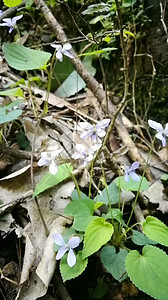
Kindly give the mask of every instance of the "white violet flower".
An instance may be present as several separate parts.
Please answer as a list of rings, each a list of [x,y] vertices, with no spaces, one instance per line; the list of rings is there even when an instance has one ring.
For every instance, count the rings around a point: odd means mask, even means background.
[[[73,236],[69,239],[68,243],[65,242],[61,234],[53,234],[53,240],[57,245],[61,246],[56,256],[56,260],[60,260],[64,255],[67,251],[68,253],[67,260],[67,264],[71,267],[73,267],[76,263],[76,257],[73,251],[73,249],[79,246],[80,242],[80,238],[77,236]]]
[[[4,11],[0,10],[0,16],[4,13],[2,12]]]
[[[63,55],[64,55],[70,58],[74,58],[72,54],[68,51],[72,49],[72,47],[70,43],[66,43],[62,46],[61,44],[51,44],[51,45],[54,49],[55,47],[57,51],[56,53],[56,57],[61,63],[63,60]]]
[[[156,137],[157,138],[162,141],[162,144],[164,148],[166,145],[166,136],[168,136],[168,123],[166,123],[165,128],[164,130],[162,124],[149,119],[148,122],[149,126],[154,129],[157,130],[158,134],[157,132]]]
[[[139,167],[140,163],[138,161],[134,162],[131,166],[132,167],[126,166],[125,171],[125,175],[124,177],[126,182],[130,181],[129,180],[129,176],[130,177],[135,181],[139,181],[140,179],[140,178],[135,172],[135,170]]]
[[[15,26],[17,21],[23,17],[23,15],[21,15],[17,16],[12,18],[13,19],[9,18],[4,18],[3,21],[5,23],[0,23],[0,26],[5,26],[9,27],[9,32],[10,34],[13,30]]]
[[[86,165],[87,163],[92,161],[94,153],[95,150],[94,150],[93,146],[88,149],[82,144],[76,144],[76,148],[77,152],[75,152],[72,156],[73,159],[79,159],[83,160],[83,164]]]
[[[104,137],[106,135],[106,131],[104,129],[109,126],[110,120],[111,119],[105,119],[101,121],[100,121],[95,125],[91,125],[90,123],[86,122],[79,122],[79,126],[83,129],[85,130],[81,133],[80,138],[85,139],[91,138],[94,144],[97,143],[101,144],[101,140],[100,138]]]
[[[41,157],[37,164],[40,166],[49,166],[49,172],[53,175],[55,175],[57,172],[57,166],[55,162],[55,157],[59,155],[61,151],[60,149],[53,151],[52,153],[44,152],[41,153]]]

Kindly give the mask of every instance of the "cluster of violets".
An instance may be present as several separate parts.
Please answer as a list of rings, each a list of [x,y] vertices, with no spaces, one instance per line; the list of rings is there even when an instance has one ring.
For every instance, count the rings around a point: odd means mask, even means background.
[[[65,242],[61,234],[53,234],[53,241],[60,247],[56,256],[56,260],[60,260],[66,252],[68,252],[67,259],[67,263],[69,267],[73,267],[76,263],[76,257],[73,249],[79,246],[80,242],[80,238],[77,236],[73,236],[69,239],[68,243]],[[97,123],[97,125],[92,125],[86,122],[82,122],[78,124],[85,130],[81,133],[80,137],[84,139],[91,138],[95,146],[97,142],[100,147],[101,143],[100,142],[102,137],[104,137],[106,133],[104,129],[109,125],[111,119],[106,119]],[[148,120],[149,126],[157,131],[156,138],[162,141],[163,148],[166,144],[166,136],[168,136],[168,122],[166,125],[164,130],[162,124],[159,123],[152,120]],[[140,177],[135,172],[138,167],[139,167],[140,163],[136,160],[130,167],[126,165],[124,178],[127,183],[130,177],[135,181],[139,181]],[[92,151],[87,151],[83,145],[77,144],[76,146],[77,152],[73,154],[73,158],[77,159],[81,158],[85,160],[90,161],[93,159],[93,155]]]
[[[82,130],[82,133],[80,134],[80,138],[84,140],[87,140],[93,144],[89,147],[87,147],[83,144],[76,144],[75,149],[76,147],[76,151],[72,156],[72,158],[75,159],[81,160],[83,165],[85,165],[89,162],[91,162],[94,156],[94,153],[102,146],[102,142],[101,138],[103,138],[106,134],[105,128],[109,126],[110,120],[111,119],[105,119],[100,121],[95,125],[93,125],[87,122],[79,122],[78,125],[78,129]]]
[[[76,144],[76,151],[72,156],[73,159],[77,159],[81,161],[83,165],[85,165],[89,162],[91,162],[94,156],[94,154],[101,146],[102,145],[101,138],[105,136],[107,131],[103,130],[109,125],[110,121],[110,119],[105,119],[101,121],[100,121],[95,125],[91,125],[90,123],[86,122],[79,122],[79,127],[83,130],[80,136],[82,138],[81,139],[85,140],[90,138],[92,142],[92,146],[88,148],[86,147],[82,144]],[[58,149],[54,151],[50,153],[51,152],[43,152],[42,151],[40,161],[39,159],[38,164],[41,168],[41,166],[48,166],[49,168],[49,172],[54,176],[57,172],[57,165],[55,161],[56,157],[60,154],[61,151],[62,150]]]
[[[110,119],[105,119],[100,121],[95,125],[91,125],[90,123],[86,122],[81,122],[77,125],[84,131],[80,134],[80,138],[84,140],[91,139],[93,145],[88,148],[82,144],[76,144],[76,152],[72,156],[73,159],[81,159],[84,165],[92,161],[95,152],[101,147],[102,143],[101,138],[103,138],[106,134],[105,128],[109,126]],[[79,246],[80,240],[79,236],[73,236],[69,239],[68,243],[65,242],[61,234],[53,234],[53,240],[60,248],[56,256],[56,259],[59,260],[63,257],[66,252],[68,252],[67,258],[67,262],[70,267],[73,267],[76,263],[76,257],[74,253],[73,249]],[[57,172],[57,166],[55,162],[55,158],[60,154],[61,150],[57,149],[51,153],[43,152],[41,153],[41,157],[37,164],[40,166],[48,166],[51,174],[55,175]],[[149,119],[148,122],[149,126],[157,131],[156,138],[161,140],[163,148],[166,146],[166,138],[168,135],[168,123],[166,123],[164,130],[162,124]],[[69,52],[72,48],[71,43],[66,43],[62,46],[61,44],[51,44],[52,47],[56,49],[56,57],[61,63],[63,60],[64,55],[70,58],[74,58],[72,54]],[[124,177],[126,182],[128,182],[130,177],[135,181],[139,181],[140,177],[135,172],[138,167],[141,164],[137,161],[130,166],[125,166],[125,173]],[[9,27],[9,34],[13,31],[17,21],[21,19],[24,15],[20,15],[12,18],[4,18],[2,23],[0,23],[0,26],[5,26]],[[4,13],[0,10],[0,16]]]

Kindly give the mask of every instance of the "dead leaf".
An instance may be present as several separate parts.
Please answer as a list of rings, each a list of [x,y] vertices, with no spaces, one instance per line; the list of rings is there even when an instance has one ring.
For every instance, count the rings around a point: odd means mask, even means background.
[[[52,93],[49,93],[48,102],[50,104],[53,106],[55,106],[61,108],[65,106],[67,106],[70,104],[62,98],[61,98],[57,96]],[[33,91],[36,97],[36,101],[37,101],[40,106],[44,100],[45,102],[46,100],[46,96],[47,92],[44,90],[40,89],[36,87],[35,88],[34,86]]]
[[[164,187],[161,181],[162,180],[158,180],[154,182],[150,185],[150,186],[148,190],[143,192],[143,195],[148,198],[149,202],[156,204],[160,204],[159,205],[157,209],[158,210],[159,210],[163,213],[164,213],[168,212],[168,202],[166,199],[165,201],[165,196],[163,192],[164,191]]]

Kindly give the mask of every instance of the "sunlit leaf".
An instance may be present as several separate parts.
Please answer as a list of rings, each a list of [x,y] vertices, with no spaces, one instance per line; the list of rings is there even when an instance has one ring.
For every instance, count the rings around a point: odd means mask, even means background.
[[[151,216],[147,216],[146,220],[143,223],[143,231],[147,237],[163,245],[168,246],[168,228],[165,224],[155,217]]]
[[[23,90],[20,88],[12,88],[14,89],[10,89],[2,91],[0,93],[1,96],[7,96],[20,97],[24,97]]]
[[[115,182],[116,185],[121,188],[128,191],[138,191],[139,189],[139,185],[141,191],[146,190],[149,188],[149,184],[145,177],[143,179],[141,183],[141,176],[139,176],[140,180],[139,182],[135,181],[130,177],[128,182],[126,181],[125,180],[124,176],[119,176],[121,177],[117,177],[114,182]]]
[[[163,300],[167,300],[168,290],[168,286],[167,282],[168,274],[168,255],[162,250],[156,247],[150,245],[146,245],[142,250],[142,256],[138,251],[134,250],[129,253],[126,258],[126,268],[128,275],[132,281],[134,285],[144,292],[148,294],[152,297],[156,299]]]
[[[53,175],[49,172],[42,178],[36,186],[35,190],[33,195],[34,197],[46,190],[52,187],[57,185],[57,184],[61,182],[70,176],[70,172],[72,172],[73,168],[70,163],[66,164],[63,164],[58,166],[58,170],[56,175]]]
[[[4,4],[8,7],[13,7],[18,5],[22,3],[22,0],[3,0]]]
[[[11,43],[13,44],[4,44],[2,47],[4,55],[6,60],[10,66],[17,70],[30,70],[43,68],[45,67],[48,60],[50,59],[51,55],[50,53],[38,50],[34,50],[23,46],[19,44]]]
[[[105,244],[110,240],[114,231],[113,225],[107,222],[102,218],[99,217],[92,221],[90,223],[86,230],[84,237],[84,241],[83,258],[85,258],[91,255],[97,251]]]

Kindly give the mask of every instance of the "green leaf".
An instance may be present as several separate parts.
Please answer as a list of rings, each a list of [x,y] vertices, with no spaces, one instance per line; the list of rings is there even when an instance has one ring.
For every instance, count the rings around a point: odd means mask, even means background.
[[[72,192],[71,197],[72,200],[86,199],[90,199],[91,200],[87,195],[80,191],[80,197],[77,190],[76,189]]]
[[[73,227],[75,230],[84,232],[88,226],[91,221],[98,218],[97,216],[89,215],[91,216],[82,215],[78,215],[74,217]]]
[[[2,47],[4,54],[6,60],[10,66],[17,70],[30,70],[43,68],[45,67],[48,60],[50,59],[51,55],[50,53],[38,50],[34,50],[23,46],[19,44],[12,43],[10,44],[4,44]]]
[[[161,176],[161,180],[166,181],[168,180],[168,174],[164,174]]]
[[[85,87],[86,85],[86,84],[76,71],[74,70],[66,79],[58,89],[57,88],[56,95],[58,95],[60,97],[69,97],[75,94]],[[82,62],[83,64],[90,73],[94,76],[96,72],[96,70],[93,66],[92,68],[92,57],[90,56],[91,57],[86,57]]]
[[[84,237],[84,241],[83,258],[85,258],[91,255],[97,251],[105,244],[110,240],[114,231],[113,225],[107,222],[102,218],[99,217],[91,222],[90,223],[86,230]]]
[[[168,228],[165,224],[155,217],[149,215],[143,223],[143,231],[147,237],[165,246],[168,246]]]
[[[75,200],[68,204],[65,209],[64,212],[65,214],[73,216],[84,214],[85,216],[89,215],[93,215],[94,211],[94,202],[90,199],[78,199],[80,200]]]
[[[72,267],[69,267],[67,263],[67,252],[62,258],[60,264],[60,270],[63,281],[69,280],[77,277],[84,271],[87,265],[88,261],[87,259],[83,259],[82,257],[82,253],[80,250],[76,256],[77,260],[76,264]]]
[[[149,245],[143,247],[142,256],[138,251],[134,250],[129,253],[126,258],[126,268],[128,275],[132,281],[139,289],[148,294],[152,297],[156,299],[162,300],[166,300],[168,296],[168,286],[167,282],[168,274],[168,257],[164,251],[156,247]]]
[[[98,278],[97,280],[97,284],[95,288],[88,288],[88,293],[90,298],[95,299],[100,299],[105,296],[108,290],[108,286],[103,280],[103,278]]]
[[[13,7],[18,5],[22,3],[22,0],[3,0],[4,4],[8,7]]]
[[[96,24],[96,23],[105,19],[111,15],[109,14],[107,15],[99,15],[92,19],[89,23],[90,24]]]
[[[123,32],[124,36],[126,37],[128,35],[134,37],[136,36],[131,32],[124,29]]]
[[[119,199],[119,189],[115,183],[113,181],[108,187],[108,193],[107,195],[107,190],[105,187],[102,191],[101,194],[95,197],[94,200],[95,201],[102,202],[108,205],[111,204],[113,204],[118,203]],[[109,198],[108,196],[109,194]]]
[[[7,123],[12,121],[16,119],[22,114],[22,110],[16,109],[17,110],[13,110],[9,112],[8,112],[3,108],[1,108],[0,111],[0,124]]]
[[[88,15],[96,13],[106,12],[110,11],[111,5],[101,2],[103,3],[89,5],[87,9],[81,13],[84,15],[87,15],[88,13]]]
[[[10,89],[3,91],[1,91],[0,94],[2,96],[7,96],[20,97],[24,97],[23,90],[20,88],[12,88],[14,89]]]
[[[53,175],[49,172],[42,178],[36,186],[34,191],[33,196],[34,197],[38,195],[44,191],[56,185],[64,180],[70,176],[70,172],[72,172],[73,168],[71,164],[69,163],[67,164],[63,164],[58,166],[58,170],[56,175]]]
[[[117,280],[121,282],[127,278],[127,276],[125,268],[125,260],[128,253],[128,251],[124,249],[120,249],[120,250],[117,254],[114,246],[106,246],[101,250],[100,257],[102,263],[109,273],[111,273],[113,277]]]
[[[90,199],[78,199],[80,200],[75,200],[68,204],[64,210],[64,214],[67,215],[73,216],[74,217],[73,228],[78,231],[85,231],[90,222],[94,219],[98,217],[94,216],[93,217],[94,209],[94,202]]]
[[[99,208],[103,205],[105,204],[102,202],[97,202],[95,203],[94,204],[94,210],[100,209]]]
[[[125,225],[125,224],[122,218],[122,214],[120,210],[121,209],[113,208],[111,209],[109,209],[107,213],[108,214],[102,214],[102,216],[105,220],[110,219],[111,219],[111,210],[112,212],[112,218],[118,221],[120,224]]]
[[[51,85],[51,90],[55,92],[59,87],[74,70],[74,68],[71,62],[68,57],[64,56],[63,60],[61,63],[58,59],[55,63],[53,69],[54,78],[52,78]]]
[[[158,243],[148,238],[147,236],[140,232],[136,230],[131,230],[133,231],[133,235],[131,236],[131,240],[137,245],[142,246],[152,244],[152,245],[156,245]]]
[[[19,99],[14,101],[13,101],[4,107],[6,110],[12,110],[10,109],[15,108],[24,102],[24,99]]]
[[[143,191],[148,189],[149,188],[149,184],[145,177],[143,179],[141,183],[141,177],[142,176],[138,176],[140,177],[140,181],[135,181],[130,177],[129,176],[129,180],[130,181],[126,182],[124,176],[119,176],[121,177],[117,177],[114,181],[117,186],[127,191],[138,191],[139,189],[139,185],[140,187],[140,191]],[[141,184],[141,187],[140,185]]]
[[[126,8],[127,7],[129,7],[135,4],[137,0],[123,0],[122,2],[122,6]]]

